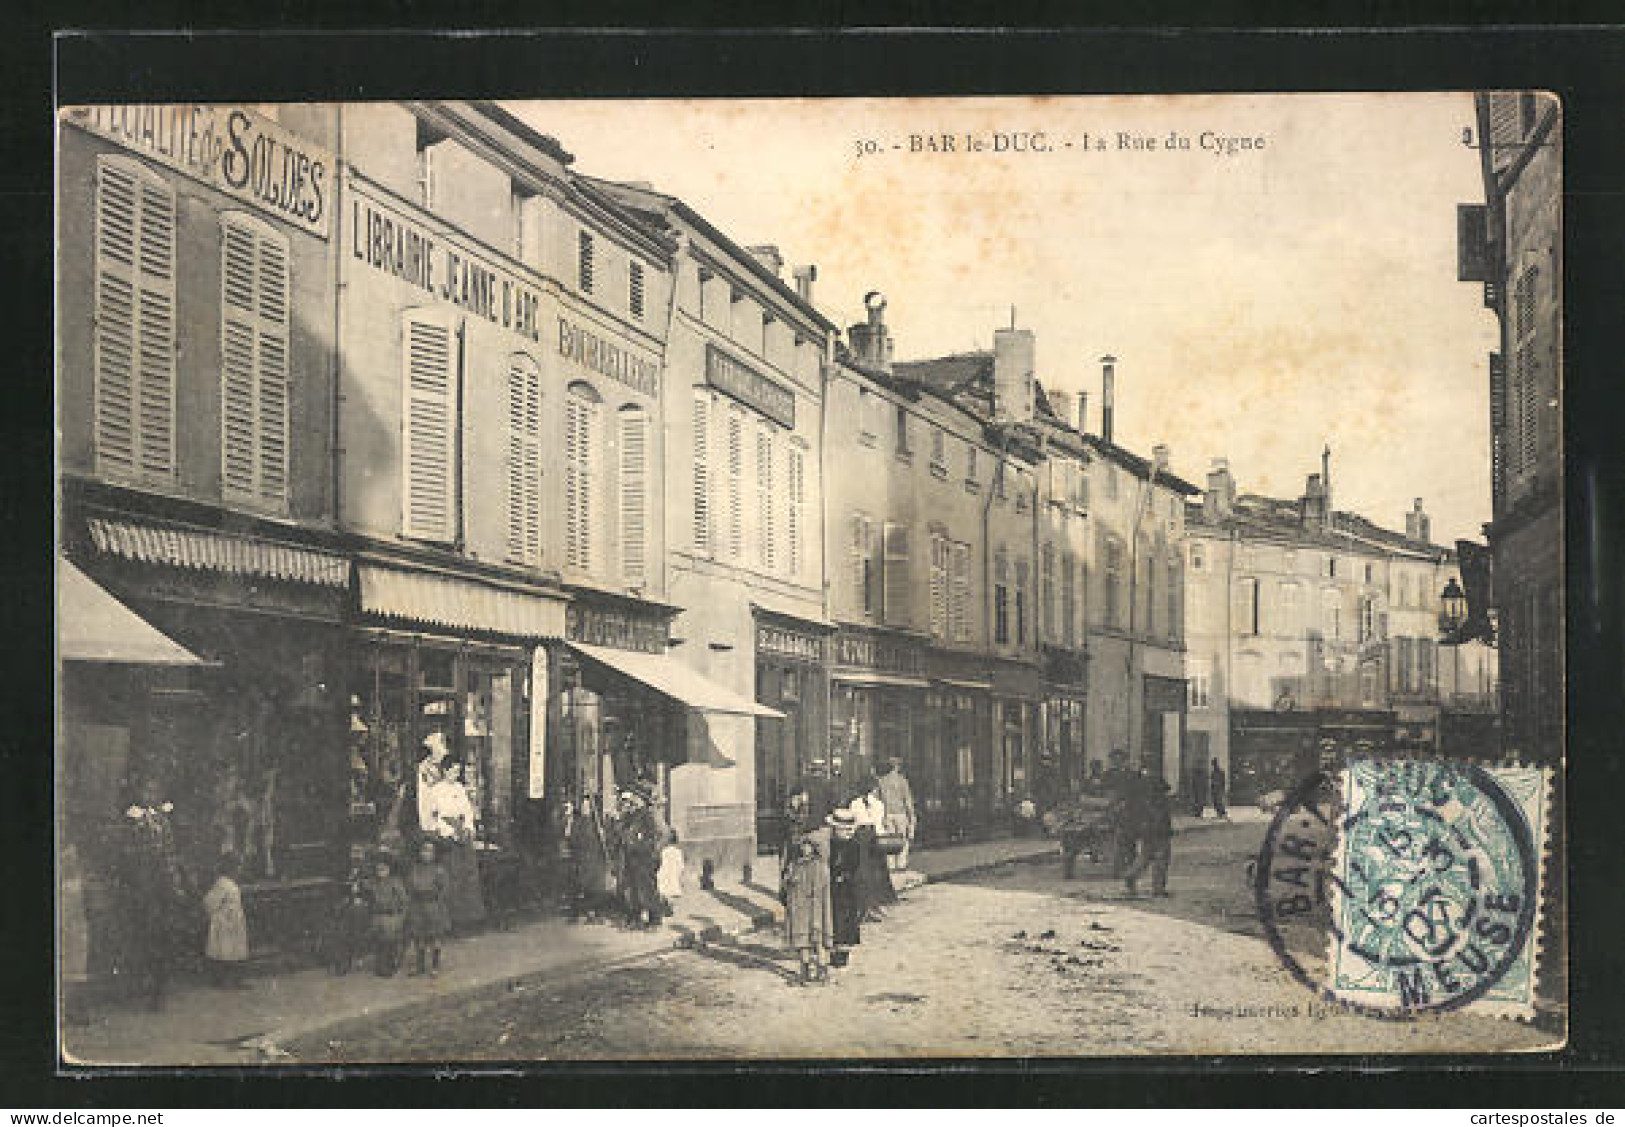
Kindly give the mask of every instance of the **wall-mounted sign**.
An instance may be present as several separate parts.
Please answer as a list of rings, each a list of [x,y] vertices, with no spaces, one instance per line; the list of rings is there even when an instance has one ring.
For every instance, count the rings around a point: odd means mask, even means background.
[[[319,236],[328,237],[333,196],[333,158],[330,153],[246,107],[223,105],[135,105],[76,107],[65,111],[66,119],[125,148],[155,160]]]
[[[709,385],[736,399],[788,429],[795,429],[795,398],[794,393],[714,346],[707,344],[706,378]]]
[[[850,633],[843,631],[835,639],[837,665],[859,669],[892,673],[916,677],[922,674],[923,663],[921,650],[918,646],[871,635]]]
[[[558,322],[558,353],[592,372],[602,374],[646,395],[657,396],[659,387],[658,368],[654,362],[642,358],[559,315]]]
[[[355,184],[350,193],[348,258],[418,288],[433,299],[450,304],[533,341],[542,341],[542,288],[408,216]]]
[[[663,653],[667,647],[668,630],[664,621],[632,614],[622,610],[570,604],[566,609],[566,636],[568,640],[585,644],[646,652]]]
[[[824,650],[822,637],[767,624],[757,624],[756,645],[758,654],[782,657],[812,663],[822,663]]]

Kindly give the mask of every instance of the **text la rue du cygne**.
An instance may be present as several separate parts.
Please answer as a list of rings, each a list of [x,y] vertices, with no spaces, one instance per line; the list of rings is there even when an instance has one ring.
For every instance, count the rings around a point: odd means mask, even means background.
[[[894,142],[871,138],[855,138],[854,146],[857,157],[873,156],[889,152],[905,152],[911,154],[968,154],[981,153],[1042,154],[1070,151],[1085,153],[1127,152],[1140,153],[1179,152],[1208,152],[1224,158],[1267,149],[1267,138],[1262,135],[1239,136],[1208,129],[1188,134],[1175,130],[1163,135],[1122,131],[1068,135],[1037,131],[991,131],[983,132],[941,132],[911,133]]]

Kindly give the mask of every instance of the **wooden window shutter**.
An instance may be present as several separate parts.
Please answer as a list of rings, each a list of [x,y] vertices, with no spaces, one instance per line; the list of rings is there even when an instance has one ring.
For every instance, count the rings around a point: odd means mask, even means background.
[[[289,421],[289,250],[286,238],[255,218],[233,212],[222,217],[221,239],[222,427],[222,479],[226,497],[285,508],[288,498]]]
[[[789,503],[787,511],[786,539],[787,553],[787,570],[792,577],[799,577],[805,567],[803,544],[805,532],[805,452],[792,445],[788,451],[788,483]]]
[[[571,568],[585,573],[594,567],[594,503],[596,484],[596,418],[599,399],[589,385],[578,383],[569,387],[565,415],[566,504],[566,564]]]
[[[647,517],[649,421],[647,412],[640,407],[624,407],[619,413],[620,433],[620,526],[623,575],[629,584],[640,585],[646,577],[647,557]]]
[[[872,613],[872,596],[870,586],[870,529],[868,517],[854,513],[851,519],[849,553],[850,576],[854,610],[866,615]]]
[[[971,583],[970,546],[966,543],[953,543],[952,548],[951,602],[950,623],[953,639],[961,642],[970,641],[970,587]]]
[[[938,638],[947,637],[949,628],[949,544],[945,537],[933,533],[930,539],[929,584],[930,621],[929,628],[932,636]]]
[[[1042,549],[1040,563],[1041,613],[1043,641],[1053,642],[1057,639],[1055,573],[1055,552],[1052,544],[1045,544]]]
[[[744,523],[743,502],[743,438],[744,423],[741,412],[736,409],[729,409],[727,419],[727,493],[728,527],[727,545],[730,558],[736,561],[743,556]]]
[[[439,311],[409,310],[404,319],[403,372],[403,534],[410,538],[452,544],[457,538],[459,340],[452,318]]]
[[[711,555],[713,548],[712,511],[711,505],[710,424],[711,403],[709,394],[696,391],[693,403],[693,548],[697,555]]]
[[[171,481],[175,473],[176,208],[174,193],[161,178],[132,161],[106,156],[99,161],[96,205],[94,365],[95,379],[95,441],[98,472],[115,477]]]
[[[778,556],[776,539],[777,527],[775,517],[773,436],[770,428],[763,426],[758,430],[756,438],[757,529],[757,559],[763,568],[770,572],[776,569]]]
[[[541,564],[543,556],[542,529],[542,400],[541,373],[535,359],[517,352],[510,359],[508,373],[508,546],[511,561],[534,567]]]
[[[886,521],[883,527],[883,556],[882,617],[889,624],[908,625],[912,622],[910,599],[911,595],[910,570],[909,529],[906,525]]]

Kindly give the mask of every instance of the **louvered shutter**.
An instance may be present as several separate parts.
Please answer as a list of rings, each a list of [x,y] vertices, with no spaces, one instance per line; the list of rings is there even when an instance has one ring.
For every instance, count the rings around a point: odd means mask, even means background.
[[[756,438],[757,512],[757,559],[766,572],[776,571],[778,558],[777,543],[777,523],[775,517],[776,500],[774,496],[774,460],[772,430],[765,426],[758,430]]]
[[[540,369],[531,357],[521,353],[510,357],[508,373],[508,545],[510,560],[533,567],[542,563],[542,398]]]
[[[953,639],[961,642],[970,641],[970,549],[967,543],[953,543],[952,550],[951,600],[950,624]]]
[[[1054,642],[1057,637],[1055,575],[1055,553],[1052,545],[1047,544],[1042,547],[1040,584],[1042,605],[1041,610],[1043,641]]]
[[[647,413],[637,406],[620,411],[620,527],[623,575],[630,585],[642,584],[646,574],[647,537],[648,449],[649,430]]]
[[[787,570],[792,577],[799,577],[804,569],[803,539],[805,532],[805,453],[800,449],[792,446],[788,452],[788,483],[789,503],[787,511],[786,539],[787,543]]]
[[[849,554],[850,575],[854,612],[866,615],[872,612],[872,596],[869,583],[870,524],[867,517],[854,513],[851,519]]]
[[[566,560],[569,567],[584,572],[592,570],[594,559],[593,528],[593,501],[595,485],[595,427],[597,404],[583,387],[573,386],[567,399],[565,424],[566,490]]]
[[[408,311],[404,318],[403,373],[403,535],[417,539],[447,543],[457,539],[456,512],[458,416],[458,342],[451,318],[438,312]]]
[[[947,539],[934,533],[930,539],[929,584],[930,616],[930,632],[933,637],[942,638],[948,636],[949,602],[949,548]]]
[[[882,615],[885,622],[897,625],[909,625],[912,621],[910,599],[911,594],[910,571],[909,528],[905,525],[888,522],[883,525],[883,556]]]
[[[222,477],[227,497],[285,508],[287,501],[289,442],[289,255],[286,239],[257,220],[237,213],[222,217],[222,436]]]
[[[711,490],[710,396],[697,392],[694,397],[693,414],[693,546],[697,555],[711,555],[713,548]]]
[[[111,476],[171,480],[174,475],[175,349],[175,199],[172,190],[154,174],[123,158],[103,158],[98,164],[94,354],[96,455],[99,472]]]
[[[743,556],[743,432],[744,426],[741,412],[729,409],[727,420],[727,460],[728,553],[731,559],[738,560]]]

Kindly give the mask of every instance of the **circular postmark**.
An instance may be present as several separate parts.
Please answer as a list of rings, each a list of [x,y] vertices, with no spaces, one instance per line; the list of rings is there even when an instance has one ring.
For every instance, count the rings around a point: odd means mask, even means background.
[[[1528,819],[1492,774],[1475,765],[1416,760],[1352,759],[1335,776],[1319,772],[1294,790],[1276,814],[1254,867],[1254,891],[1260,918],[1273,950],[1292,975],[1328,1003],[1376,1017],[1398,1019],[1462,1007],[1488,994],[1526,952],[1535,910],[1537,863]]]

